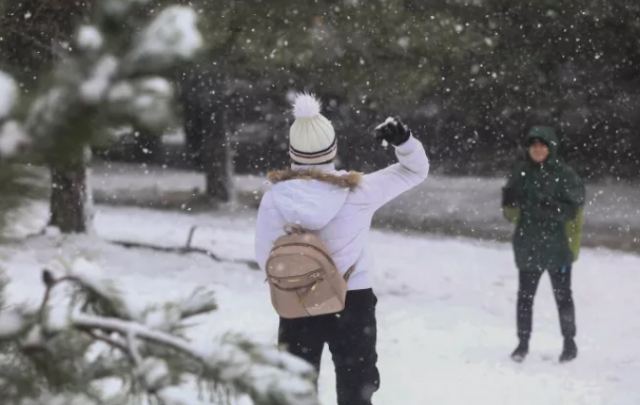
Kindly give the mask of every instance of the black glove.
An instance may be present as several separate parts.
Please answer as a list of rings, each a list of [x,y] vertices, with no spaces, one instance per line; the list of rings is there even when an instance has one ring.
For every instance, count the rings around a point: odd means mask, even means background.
[[[502,207],[517,207],[520,199],[518,194],[513,187],[504,187],[502,190]]]
[[[411,132],[407,126],[397,117],[390,117],[385,120],[386,121],[375,128],[375,138],[378,143],[385,141],[395,146],[399,146],[407,141],[411,135]]]

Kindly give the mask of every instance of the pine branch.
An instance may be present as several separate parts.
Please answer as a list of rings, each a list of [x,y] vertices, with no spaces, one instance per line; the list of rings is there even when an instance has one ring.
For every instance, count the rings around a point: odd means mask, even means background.
[[[217,309],[217,305],[212,291],[202,288],[198,288],[190,296],[179,303],[181,318],[184,319],[201,314],[210,312]]]
[[[101,334],[95,332],[91,330],[84,330],[85,334],[86,333],[95,340],[103,342],[114,348],[118,349],[126,355],[128,356],[131,362],[135,364],[135,360],[134,354],[130,351],[129,347],[115,340]]]
[[[104,292],[104,282],[88,263],[83,262],[72,266],[69,274],[57,278],[53,272],[44,269],[42,279],[46,288],[41,304],[24,339],[15,337],[15,342],[20,342],[20,352],[28,358],[34,372],[49,389],[74,395],[86,395],[98,398],[101,394],[95,391],[93,382],[100,378],[111,376],[122,379],[124,384],[130,383],[125,392],[136,393],[139,388],[162,403],[168,398],[173,398],[181,383],[179,376],[188,375],[234,392],[248,394],[257,405],[318,405],[313,381],[314,369],[301,360],[270,346],[257,345],[237,336],[226,335],[204,347],[198,347],[187,339],[172,333],[181,320],[216,309],[212,292],[198,289],[189,297],[173,305],[154,309],[161,313],[151,315],[149,325],[143,323],[147,318],[140,321],[110,315],[110,311],[94,313],[85,312],[111,306],[88,307],[65,295],[53,297],[52,290],[66,282],[78,286],[81,292]],[[118,358],[108,355],[87,363],[87,354],[95,342],[102,342],[124,355]],[[120,300],[118,294],[99,295],[98,300]],[[7,385],[0,381],[0,388]]]
[[[284,368],[287,362],[281,352],[279,357],[265,356],[261,360],[269,360],[271,364],[261,364],[249,365],[247,353],[243,349],[243,342],[224,341],[210,345],[221,349],[208,352],[194,348],[191,342],[171,335],[148,328],[135,322],[80,313],[72,314],[72,324],[78,329],[99,329],[127,336],[133,335],[142,339],[171,348],[188,356],[205,367],[205,373],[216,377],[220,382],[231,384],[252,397],[259,404],[316,404],[313,384],[308,380],[298,377]],[[265,373],[255,371],[269,366],[274,367],[274,377],[269,385],[264,383]],[[296,378],[301,390],[297,395],[290,396],[282,384],[286,382],[289,387]]]
[[[137,342],[136,341],[136,336],[133,331],[129,331],[126,335],[127,346],[126,347],[129,353],[134,364],[138,367],[142,362],[142,357],[140,354]]]

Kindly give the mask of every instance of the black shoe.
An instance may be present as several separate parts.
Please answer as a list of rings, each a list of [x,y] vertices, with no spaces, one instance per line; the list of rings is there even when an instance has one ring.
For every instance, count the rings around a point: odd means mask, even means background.
[[[515,349],[511,355],[512,360],[519,363],[523,361],[527,355],[529,350],[529,346],[528,341],[525,341],[521,340],[519,344],[516,349]]]
[[[568,338],[564,340],[563,350],[559,358],[560,363],[568,362],[573,360],[577,357],[578,351],[577,346],[573,338]]]

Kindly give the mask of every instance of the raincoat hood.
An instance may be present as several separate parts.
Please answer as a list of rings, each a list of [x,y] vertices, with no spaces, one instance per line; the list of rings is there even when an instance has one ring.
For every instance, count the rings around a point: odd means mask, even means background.
[[[555,131],[552,127],[544,126],[533,126],[529,131],[526,138],[526,144],[527,148],[535,140],[539,140],[543,142],[549,149],[549,156],[546,161],[556,160],[557,156],[559,143],[558,138]],[[528,151],[527,156],[528,158]]]

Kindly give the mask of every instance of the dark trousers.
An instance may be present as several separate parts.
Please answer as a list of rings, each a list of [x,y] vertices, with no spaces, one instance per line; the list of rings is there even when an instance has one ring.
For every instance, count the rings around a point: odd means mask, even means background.
[[[371,397],[378,388],[380,379],[376,364],[377,359],[376,346],[376,329],[375,306],[378,300],[371,289],[347,291],[345,309],[340,313],[313,317],[293,319],[280,319],[279,332],[279,344],[284,346],[289,352],[309,362],[319,371],[322,352],[325,343],[327,342],[335,367],[338,405],[371,405]]]
[[[554,295],[559,314],[560,325],[562,334],[565,338],[572,338],[576,336],[575,311],[571,287],[571,266],[566,266],[561,268],[548,271],[551,281]],[[532,318],[534,297],[541,277],[544,271],[540,270],[536,271],[527,271],[519,270],[519,287],[517,303],[517,323],[518,337],[522,340],[527,340],[530,338],[532,326]]]

